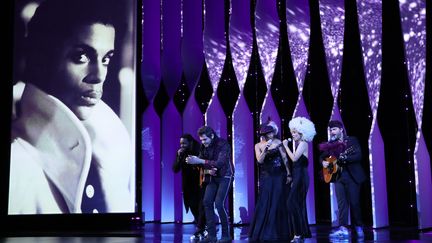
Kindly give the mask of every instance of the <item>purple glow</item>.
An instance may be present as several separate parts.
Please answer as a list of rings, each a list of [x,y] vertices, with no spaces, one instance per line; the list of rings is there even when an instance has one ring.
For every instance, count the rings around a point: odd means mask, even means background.
[[[321,23],[321,27],[325,51],[326,56],[327,68],[331,84],[331,89],[333,97],[336,101],[340,82],[342,62],[343,53],[344,27],[345,18],[344,1],[336,0],[320,0],[319,4]]]
[[[199,79],[199,76],[204,62],[203,45],[202,16],[202,0],[182,0],[182,14],[182,27],[183,31],[181,47],[181,55],[183,63],[184,74],[186,78],[186,81],[190,90],[194,89],[195,86]]]
[[[180,176],[179,178],[180,173],[176,174],[172,171],[172,167],[175,160],[181,134],[181,117],[176,108],[172,100],[171,100],[165,110],[162,117],[162,124],[161,137],[163,146],[161,156],[161,208],[163,208],[161,215],[161,222],[167,222],[182,221],[182,200],[181,193],[182,189],[181,187],[182,181]]]
[[[374,120],[375,120],[379,99],[381,80],[382,46],[381,48],[382,38],[382,5],[381,1],[371,0],[357,0],[358,18],[362,49],[364,70],[367,83],[370,104]]]
[[[310,38],[310,14],[309,9],[308,0],[286,0],[286,6],[287,29],[290,51],[297,83],[300,95],[302,93],[303,85],[308,63],[309,46]]]
[[[161,177],[160,164],[160,137],[161,131],[159,118],[154,109],[152,103],[144,113],[142,119],[142,126],[143,128],[141,132],[142,140],[141,150],[142,150],[142,210],[145,214],[145,221],[153,221],[161,219],[161,188],[160,181]]]
[[[414,168],[416,183],[417,205],[419,228],[428,228],[432,226],[432,210],[430,206],[432,203],[431,173],[430,164],[430,157],[424,139],[422,132],[422,121],[425,83],[426,65],[426,2],[418,0],[400,0],[399,3],[403,36],[405,49],[405,61],[407,67],[415,115],[418,127],[416,138],[416,142],[414,154]]]
[[[376,121],[377,110],[379,101],[381,80],[382,46],[381,48],[382,38],[382,5],[381,1],[369,0],[357,0],[358,19],[362,49],[363,63],[368,92],[369,101],[372,113],[372,122],[370,136],[368,142],[369,153],[372,208],[373,226],[378,227],[388,226],[388,213],[387,196],[386,173],[385,165],[384,146],[380,130]]]
[[[226,55],[226,43],[224,25],[224,1],[216,0],[205,0],[205,7],[204,44],[204,51],[205,59],[207,66],[211,83],[212,83],[213,91],[216,91],[223,69],[225,61]]]
[[[252,29],[250,21],[250,1],[246,0],[241,1],[232,1],[232,5],[229,32],[230,44],[231,51],[233,64],[235,72],[238,82],[240,90],[242,90],[246,81],[246,79],[252,53],[253,38]]]
[[[421,127],[423,111],[424,94],[426,67],[426,2],[421,0],[400,0],[399,2],[400,6],[401,20],[403,36],[405,47],[405,58],[408,71],[408,75],[410,83],[412,98],[418,127]]]
[[[342,121],[337,101],[337,99],[340,82],[343,52],[344,28],[345,17],[344,1],[334,0],[320,0],[319,4],[321,23],[321,27],[326,57],[326,61],[333,99],[333,106],[331,119],[336,119]],[[337,211],[338,213],[337,201],[335,195],[335,190],[332,182],[330,186],[331,212],[331,218],[333,226],[337,225]]]
[[[157,92],[160,85],[161,70],[160,63],[160,2],[151,0],[142,0],[143,9],[142,14],[142,51],[141,70],[143,87],[148,100],[153,100]]]
[[[162,45],[162,78],[169,97],[172,98],[178,87],[181,81],[182,69],[181,50],[179,47],[181,44],[181,2],[179,1],[162,0],[162,28],[163,30],[161,39]]]
[[[261,123],[266,122],[269,117],[276,123],[279,128],[281,127],[281,122],[280,117],[277,111],[276,107],[272,98],[272,95],[270,91],[268,91],[265,99],[261,113],[260,120]]]
[[[253,149],[254,145],[253,120],[243,94],[243,88],[246,81],[248,71],[252,52],[253,38],[252,29],[250,19],[250,0],[231,1],[230,34],[230,48],[232,56],[232,60],[240,91],[239,97],[233,112],[233,126],[232,130],[233,136],[233,158],[236,174],[236,178],[233,182],[233,193],[234,223],[250,223],[250,214],[254,209],[254,151]]]
[[[219,136],[225,138],[227,137],[227,123],[226,118],[218,98],[216,92],[221,76],[226,56],[226,43],[224,25],[225,21],[224,12],[224,1],[212,0],[207,0],[205,3],[205,16],[204,39],[204,51],[205,59],[213,89],[213,95],[211,99],[205,115],[206,124],[212,127]]]
[[[234,212],[234,223],[249,223],[252,218],[255,206],[254,165],[255,162],[254,157],[254,137],[253,120],[243,94],[241,95],[233,114],[233,160],[235,168],[235,179],[233,183],[234,199],[233,206]]]
[[[278,13],[277,12],[277,6],[276,2],[263,0],[258,0],[256,4],[255,23],[257,43],[258,45],[258,50],[267,88],[267,92],[262,109],[260,118],[261,122],[266,121],[269,116],[280,128],[280,118],[276,109],[271,93],[271,83],[273,78],[277,55],[278,51],[280,30]]]
[[[309,118],[309,115],[305,106],[302,91],[308,63],[310,36],[310,14],[308,0],[286,0],[286,6],[287,29],[289,44],[297,85],[299,92],[298,100],[295,109],[292,117],[301,116]],[[308,222],[312,224],[316,223],[315,213],[314,182],[314,177],[310,175],[310,186],[308,191],[306,200],[307,208]],[[314,176],[313,150],[314,149],[310,148],[308,157],[311,161],[308,167],[308,173]]]
[[[277,11],[277,6],[275,1],[261,0],[257,0],[255,14],[256,18],[255,20],[256,36],[258,47],[258,51],[268,91],[269,90],[273,77],[276,61],[278,51],[280,30],[279,29],[279,19]]]
[[[206,125],[212,127],[218,136],[226,139],[228,134],[227,133],[227,119],[220,103],[219,99],[217,95],[213,95],[211,102],[207,110],[205,115]]]

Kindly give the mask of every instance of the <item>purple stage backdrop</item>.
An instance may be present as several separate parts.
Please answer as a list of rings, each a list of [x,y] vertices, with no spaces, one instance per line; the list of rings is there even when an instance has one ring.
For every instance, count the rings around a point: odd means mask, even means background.
[[[231,10],[229,34],[230,48],[232,56],[232,61],[240,92],[238,99],[233,112],[232,138],[233,161],[235,168],[235,179],[233,182],[233,201],[234,217],[233,222],[238,223],[249,223],[255,207],[254,172],[254,136],[253,119],[244,97],[243,89],[246,81],[252,54],[253,42],[253,36],[250,18],[250,13],[251,9],[249,0],[240,0],[231,2]]]
[[[378,107],[381,82],[382,42],[382,5],[381,1],[369,0],[357,0],[357,6],[358,18],[362,51],[364,70],[366,81],[370,106],[372,113],[372,122],[368,144],[369,150],[370,172],[373,226],[376,227],[384,227],[388,225],[387,187],[383,140],[381,134],[377,121],[377,111]]]
[[[416,141],[414,155],[414,168],[416,185],[417,205],[418,220],[419,228],[428,228],[432,227],[432,201],[431,173],[430,156],[427,149],[422,132],[422,120],[423,114],[426,68],[426,1],[418,0],[399,0],[403,37],[405,49],[405,58],[410,86],[414,110],[418,128],[416,137]]]
[[[337,0],[320,0],[319,4],[321,23],[321,27],[325,51],[326,60],[330,83],[331,90],[333,97],[333,105],[332,114],[330,120],[338,120],[342,121],[337,101],[342,67],[342,63],[344,43],[343,44],[344,38],[345,16],[344,2]],[[332,182],[330,185],[331,203],[331,215],[332,225],[337,225],[337,215],[338,209],[334,186]]]
[[[183,216],[181,186],[181,173],[174,174],[172,169],[182,132],[182,122],[180,114],[175,105],[173,99],[175,92],[180,84],[182,73],[181,47],[181,2],[177,1],[162,0],[162,35],[161,39],[162,47],[162,56],[161,60],[162,80],[168,96],[169,102],[162,115],[161,140],[161,194],[162,198],[161,203],[162,212],[161,217],[161,221],[168,222],[176,221],[181,222]]]
[[[148,104],[143,114],[142,142],[143,206],[147,221],[160,220],[164,222],[192,222],[191,212],[185,213],[181,196],[180,174],[174,175],[170,170],[178,146],[180,133],[190,133],[197,139],[196,132],[204,123],[214,128],[218,135],[224,138],[231,138],[233,158],[236,171],[232,194],[232,211],[230,215],[233,223],[250,223],[255,209],[256,191],[254,140],[258,123],[264,122],[270,117],[280,126],[281,111],[276,110],[275,101],[281,97],[271,93],[281,36],[287,34],[289,47],[298,95],[292,117],[300,116],[311,117],[303,91],[304,82],[308,77],[311,36],[311,10],[309,0],[285,0],[285,9],[280,9],[280,1],[255,0],[222,1],[218,0],[193,0],[157,1],[143,0],[143,21],[142,82]],[[368,140],[372,209],[372,221],[373,227],[389,226],[388,190],[383,140],[377,120],[378,107],[380,100],[382,55],[382,1],[370,0],[357,0],[356,2],[365,84],[372,115],[372,123]],[[432,202],[430,159],[421,129],[425,80],[425,1],[400,0],[401,20],[405,45],[405,56],[418,129],[415,154],[415,169],[419,228],[431,227],[432,212],[429,206]],[[330,82],[332,107],[331,119],[342,119],[338,105],[344,48],[345,24],[345,11],[344,0],[319,0],[319,12],[326,67]],[[313,149],[309,148],[310,161],[309,172],[311,176],[307,205],[309,223],[316,223],[315,198],[321,192],[315,192],[314,177],[318,168],[314,168]],[[234,105],[232,114],[227,114],[225,105],[230,102],[224,95],[226,84],[236,77],[239,91],[230,105]],[[331,186],[331,223],[337,225],[337,205],[333,186]],[[263,73],[263,80],[248,78],[252,62]],[[182,84],[190,92],[188,98],[186,92],[179,95],[185,96],[183,108],[174,99]],[[265,86],[266,90],[260,99],[258,90],[254,90],[257,97],[250,99],[250,89]],[[281,21],[281,13],[286,15],[287,33],[280,33]],[[207,84],[208,98],[201,98]],[[253,51],[254,40],[257,45],[257,56]],[[231,66],[235,74],[226,74]],[[254,114],[259,114],[259,121],[254,121]],[[257,77],[259,72],[255,71],[249,75]],[[225,74],[230,75],[231,80],[225,80]],[[232,116],[232,128],[227,127]],[[316,85],[312,79],[311,86]]]
[[[142,117],[142,192],[142,210],[145,214],[145,221],[153,221],[161,219],[161,186],[160,182],[161,176],[161,152],[160,144],[161,134],[160,119],[155,110],[153,102],[158,90],[161,79],[161,61],[160,51],[161,47],[160,34],[161,19],[160,2],[151,0],[142,0],[143,7],[142,16],[143,21],[142,30],[142,57],[141,68],[142,82],[146,97],[150,101],[148,106]]]
[[[213,0],[205,0],[204,33],[204,50],[205,60],[213,90],[213,95],[210,101],[209,106],[205,115],[206,119],[206,125],[212,127],[218,135],[223,138],[227,138],[227,123],[226,116],[222,108],[216,91],[218,87],[224,66],[226,55],[225,20],[224,3],[223,1]]]
[[[273,79],[274,72],[278,50],[280,30],[279,18],[277,10],[277,3],[273,1],[257,0],[255,12],[256,19],[255,20],[255,27],[258,49],[261,65],[267,88],[267,92],[261,112],[261,122],[266,122],[269,117],[280,127],[281,123],[280,118],[273,100],[270,87]]]
[[[183,123],[183,133],[188,133],[198,139],[196,132],[204,123],[204,117],[199,108],[195,99],[195,88],[198,82],[204,62],[203,45],[203,26],[202,19],[203,15],[202,8],[204,3],[200,0],[182,0],[182,32],[181,51],[183,71],[189,91],[191,89],[191,94],[188,99],[184,110],[182,119]],[[185,207],[183,205],[183,222],[193,222],[193,216],[191,212],[186,213]]]
[[[303,94],[302,92],[308,64],[310,36],[310,13],[308,0],[286,0],[287,31],[291,56],[299,94],[294,112],[292,117],[296,117],[300,116],[310,118],[304,102]],[[309,188],[306,201],[307,205],[308,222],[312,224],[316,223],[315,212],[315,189],[314,176],[310,176]],[[310,143],[308,153],[309,162],[308,171],[309,175],[314,175],[313,149]]]

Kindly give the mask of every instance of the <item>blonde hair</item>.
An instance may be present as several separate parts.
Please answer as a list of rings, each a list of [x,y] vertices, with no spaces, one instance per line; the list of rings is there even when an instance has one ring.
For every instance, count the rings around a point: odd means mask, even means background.
[[[296,117],[291,120],[290,119],[289,126],[290,130],[295,130],[302,134],[302,138],[307,142],[311,142],[316,134],[316,132],[315,127],[313,122],[312,122],[308,119],[304,117]]]

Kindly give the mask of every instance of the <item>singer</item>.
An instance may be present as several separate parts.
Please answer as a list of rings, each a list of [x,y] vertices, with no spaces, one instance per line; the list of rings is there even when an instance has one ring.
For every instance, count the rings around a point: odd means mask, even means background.
[[[351,209],[354,227],[358,238],[363,238],[364,234],[362,226],[360,200],[360,191],[361,185],[366,179],[366,177],[361,164],[361,149],[357,138],[346,135],[344,127],[341,121],[333,120],[329,122],[328,128],[330,135],[330,142],[322,143],[318,146],[322,152],[320,156],[320,160],[325,169],[330,164],[323,159],[326,158],[330,155],[337,156],[337,165],[342,168],[339,176],[334,180],[338,207],[338,213],[339,229],[331,234],[330,237],[337,238],[345,238],[349,237],[350,233],[347,227],[348,225],[348,216],[351,207]],[[334,146],[335,145],[342,144],[342,150],[340,146]]]
[[[286,219],[287,213],[285,202],[289,188],[288,184],[291,182],[291,174],[288,165],[287,157],[280,140],[276,137],[278,132],[278,127],[274,122],[270,120],[260,126],[260,131],[261,141],[255,145],[255,153],[259,168],[259,193],[254,216],[250,226],[249,238],[253,241],[279,241],[288,240],[290,234]]]
[[[308,221],[306,206],[306,198],[309,185],[308,164],[308,142],[312,141],[316,133],[314,124],[306,118],[302,117],[295,117],[288,123],[293,140],[293,150],[290,149],[288,145],[288,140],[283,140],[283,145],[290,159],[292,160],[293,164],[292,168],[293,180],[290,193],[287,201],[288,213],[288,221],[292,234],[292,238],[291,242],[302,242],[304,238],[310,238],[311,234]]]

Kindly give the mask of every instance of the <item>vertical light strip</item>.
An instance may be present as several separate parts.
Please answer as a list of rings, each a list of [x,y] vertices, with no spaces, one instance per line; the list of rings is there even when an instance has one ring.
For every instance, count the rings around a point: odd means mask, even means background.
[[[370,174],[372,209],[373,225],[374,228],[388,226],[389,222],[388,220],[387,187],[384,150],[384,146],[380,130],[377,121],[377,111],[379,100],[381,81],[382,49],[381,45],[382,41],[382,2],[375,0],[357,0],[357,8],[358,20],[362,50],[363,63],[368,93],[369,101],[372,113],[372,122],[368,144],[369,150]]]
[[[344,42],[344,32],[345,16],[344,1],[336,0],[319,0],[319,6],[321,22],[321,27],[324,45],[327,66],[331,87],[331,91],[334,99],[331,119],[336,119],[342,121],[337,103],[338,94],[341,74]],[[333,182],[330,186],[331,194],[331,218],[333,226],[337,224],[337,210],[338,212]]]
[[[205,114],[206,124],[212,127],[219,136],[226,138],[227,136],[227,121],[216,92],[222,73],[226,57],[225,21],[224,1],[216,0],[205,0],[204,35],[204,56],[213,90],[213,94],[209,104],[209,106]]]
[[[201,71],[204,63],[202,20],[203,13],[202,9],[203,5],[201,0],[182,0],[182,26],[183,34],[181,44],[181,53],[183,70],[189,90],[191,90],[189,97],[184,110],[182,119],[183,123],[183,133],[188,133],[198,139],[196,132],[204,123],[203,115],[201,112],[195,99],[195,88],[199,80]],[[183,222],[192,222],[194,219],[191,212],[186,213],[185,207],[183,206]]]
[[[422,0],[399,0],[400,13],[405,51],[405,58],[409,79],[414,110],[418,128],[416,136],[416,141],[414,153],[414,161],[415,183],[417,204],[418,224],[421,229],[432,227],[432,196],[430,157],[424,139],[422,132],[422,122],[425,84],[426,64],[426,1]]]
[[[256,4],[255,15],[256,16],[255,21],[256,36],[260,60],[267,88],[267,92],[260,116],[261,116],[261,121],[266,121],[268,116],[278,124],[279,128],[281,123],[273,100],[270,88],[274,73],[278,51],[280,31],[279,18],[277,10],[277,1],[257,0]]]
[[[235,168],[236,176],[233,182],[233,192],[234,223],[249,223],[255,206],[254,187],[254,137],[253,120],[244,96],[243,90],[246,80],[252,54],[253,42],[253,36],[250,18],[250,0],[238,0],[231,2],[231,10],[229,30],[229,41],[233,65],[240,91],[233,113],[233,126],[232,130],[233,134],[233,161]]]
[[[158,90],[160,83],[161,72],[160,61],[160,23],[160,1],[146,0],[142,1],[143,6],[142,17],[143,21],[142,28],[142,45],[141,74],[142,82],[146,97],[150,102],[142,117],[142,129],[141,133],[142,139],[142,143],[141,147],[142,153],[142,191],[147,193],[142,194],[142,210],[145,215],[145,221],[151,221],[160,220],[161,216],[160,199],[161,195],[160,184],[160,119],[154,109],[153,104],[154,98]]]
[[[161,208],[163,208],[161,215],[161,222],[182,222],[182,202],[181,173],[174,174],[172,167],[175,160],[180,138],[182,132],[181,117],[174,103],[173,97],[180,83],[182,74],[181,55],[181,50],[179,47],[181,43],[181,0],[162,0],[162,32],[163,40],[161,65],[162,69],[162,80],[166,89],[169,100],[168,104],[163,112],[162,117],[161,139],[163,146],[161,152]]]
[[[286,0],[286,7],[287,29],[290,51],[298,89],[299,90],[299,94],[296,106],[293,115],[293,117],[301,116],[310,118],[305,105],[302,92],[308,64],[308,60],[310,40],[310,13],[308,0]],[[306,204],[307,202],[307,209],[308,221],[311,225],[316,223],[315,212],[315,199],[314,176],[310,176],[310,186],[307,195]],[[309,175],[314,175],[313,149],[309,147],[309,153],[308,157],[310,161],[308,168]]]

